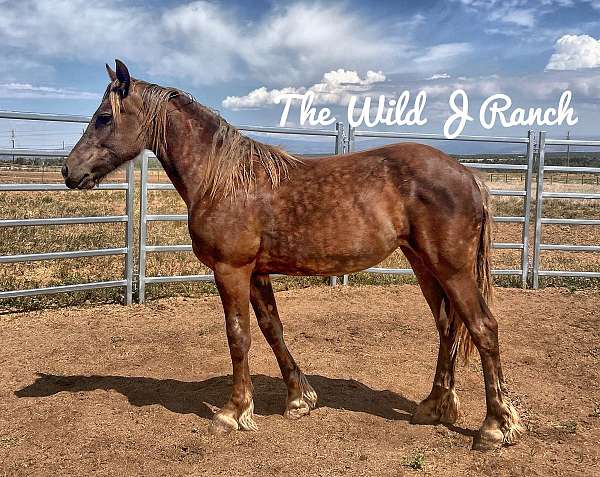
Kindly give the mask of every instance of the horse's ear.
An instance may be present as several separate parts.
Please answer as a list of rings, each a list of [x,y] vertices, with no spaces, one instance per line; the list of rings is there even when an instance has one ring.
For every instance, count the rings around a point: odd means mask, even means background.
[[[123,62],[118,59],[115,60],[116,66],[116,78],[119,84],[118,87],[122,98],[125,98],[128,94],[131,78],[128,70],[126,66]]]
[[[110,80],[113,82],[117,79],[117,76],[114,70],[107,64],[105,66]]]

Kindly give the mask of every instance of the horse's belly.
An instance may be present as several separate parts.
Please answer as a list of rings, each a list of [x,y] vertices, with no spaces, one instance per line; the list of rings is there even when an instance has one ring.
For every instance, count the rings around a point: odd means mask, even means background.
[[[402,240],[393,228],[384,226],[368,228],[349,224],[337,227],[302,230],[289,230],[283,233],[267,234],[263,242],[264,246],[257,260],[257,269],[262,272],[305,275],[326,275],[359,271],[375,265],[383,260],[402,244]]]

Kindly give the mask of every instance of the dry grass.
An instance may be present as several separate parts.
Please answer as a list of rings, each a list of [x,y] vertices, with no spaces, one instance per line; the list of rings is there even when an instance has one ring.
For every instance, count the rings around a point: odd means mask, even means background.
[[[124,213],[124,191],[92,191],[86,192],[0,192],[1,218],[67,217],[72,216],[119,215]],[[0,255],[13,254],[120,247],[124,245],[124,224],[86,225],[16,228],[0,228]],[[102,280],[119,279],[124,275],[124,257],[116,256],[0,265],[0,290],[40,287]],[[122,290],[107,289],[70,294],[0,301],[0,309],[18,309],[42,306],[60,306],[87,301],[118,301],[122,299]],[[178,253],[148,254],[146,276],[198,274],[210,272],[195,259],[192,253]],[[594,271],[600,270],[600,254],[563,252],[543,252],[542,265],[544,269]],[[543,243],[600,244],[600,229],[592,226],[545,226]],[[544,204],[544,217],[600,218],[600,210],[593,201],[547,200]],[[185,244],[189,242],[186,223],[149,223],[148,244]],[[205,283],[155,285],[146,287],[148,299],[174,294],[191,295],[215,292],[214,285]],[[149,197],[149,213],[186,213],[185,205],[175,192],[151,191]],[[492,198],[495,215],[518,216],[522,214],[523,199],[518,197],[496,197]],[[351,283],[373,283],[380,284],[414,282],[412,276],[375,275],[360,273],[352,276]],[[496,268],[520,269],[520,250],[495,250],[492,264]],[[500,223],[496,225],[495,242],[521,242],[522,225]],[[590,181],[583,186],[571,175],[571,183],[567,184],[554,180],[547,182],[549,190],[599,192],[600,187]],[[32,176],[21,170],[12,171],[0,170],[0,182],[41,182],[42,172],[38,171]],[[495,182],[487,182],[491,189],[523,189],[523,183],[518,174],[506,176],[494,174]],[[326,279],[319,277],[278,279],[276,286],[280,289],[323,283]],[[598,280],[544,279],[545,284],[556,284],[572,286],[597,286]],[[410,267],[401,252],[397,251],[381,263],[381,267],[406,268]],[[507,286],[521,286],[518,277],[498,277],[497,284]],[[60,182],[59,171],[43,171],[43,179],[47,182]],[[151,181],[166,182],[165,174],[152,171],[150,175]],[[124,180],[123,172],[119,170],[110,181]],[[530,227],[530,239],[533,244],[533,227]]]

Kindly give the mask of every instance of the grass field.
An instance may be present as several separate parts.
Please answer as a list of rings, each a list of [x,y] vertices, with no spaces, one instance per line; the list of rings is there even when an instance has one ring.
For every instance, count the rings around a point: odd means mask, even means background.
[[[122,247],[124,242],[124,224],[0,228],[0,251],[1,255],[117,247]],[[124,193],[119,191],[68,192],[0,192],[0,218],[62,217],[124,214]],[[0,290],[40,287],[122,278],[124,271],[123,257],[96,257],[87,258],[0,265]],[[107,289],[62,295],[35,297],[0,301],[0,309],[26,309],[86,302],[121,301],[123,290]],[[147,275],[162,275],[207,273],[207,269],[197,262],[191,253],[168,253],[164,254],[148,254]],[[597,245],[600,241],[600,230],[593,226],[544,226],[543,243]],[[591,253],[543,252],[542,269],[594,271],[600,270],[600,255]],[[600,210],[592,200],[573,201],[556,199],[544,201],[544,217],[600,218]],[[62,182],[58,168],[42,168],[0,169],[0,182]],[[149,223],[148,240],[150,244],[189,244],[186,223]],[[595,176],[557,175],[546,175],[546,190],[600,192]],[[147,298],[153,298],[170,295],[193,295],[216,292],[211,284],[148,285]],[[149,213],[185,213],[185,206],[175,192],[154,191],[149,194]],[[523,199],[516,197],[493,197],[494,215],[515,216],[522,215]],[[522,174],[486,174],[488,186],[494,189],[523,189]],[[412,282],[414,278],[359,273],[351,276],[351,282],[360,284],[373,283],[378,284]],[[495,242],[521,242],[521,224],[495,224]],[[493,263],[495,268],[520,268],[520,250],[495,250]],[[327,279],[320,277],[282,278],[277,281],[277,287],[284,289],[322,283]],[[564,285],[572,287],[596,287],[599,282],[595,280],[567,279],[545,279],[544,285]],[[402,254],[398,251],[381,263],[382,267],[409,267]],[[521,286],[518,277],[497,277],[497,284],[507,286]],[[150,173],[150,181],[167,182],[165,173],[157,170]],[[110,181],[124,180],[124,172],[118,171]],[[530,239],[533,244],[533,227],[530,227]]]

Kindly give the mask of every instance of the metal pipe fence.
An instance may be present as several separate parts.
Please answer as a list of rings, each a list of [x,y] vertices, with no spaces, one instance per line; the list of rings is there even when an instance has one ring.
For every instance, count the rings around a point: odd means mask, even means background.
[[[544,225],[559,225],[578,226],[585,225],[600,226],[600,219],[549,218],[543,216],[544,199],[581,200],[600,200],[600,193],[563,192],[549,191],[544,191],[544,172],[575,172],[583,174],[600,174],[600,167],[550,166],[545,165],[546,148],[553,145],[568,146],[600,147],[600,141],[587,141],[567,139],[551,139],[546,137],[546,133],[542,130],[539,134],[539,154],[537,176],[535,229],[534,238],[534,251],[532,271],[532,285],[536,290],[539,286],[540,277],[563,277],[600,278],[600,271],[548,270],[541,268],[541,256],[543,251],[586,252],[600,252],[600,246],[594,245],[560,244],[550,244],[542,242]]]
[[[9,227],[24,227],[87,224],[125,223],[123,247],[25,254],[0,255],[0,264],[6,264],[52,260],[122,255],[124,259],[124,276],[119,279],[37,288],[4,291],[0,292],[0,299],[71,292],[103,288],[120,287],[125,288],[125,303],[131,305],[133,296],[134,244],[134,219],[133,215],[134,203],[134,160],[127,165],[126,183],[108,183],[99,185],[98,190],[125,191],[125,215],[40,218],[14,219],[0,219],[0,230]],[[91,118],[83,116],[72,116],[31,113],[0,112],[0,119],[17,119],[31,121],[52,121],[82,123],[88,123]],[[24,184],[18,183],[1,183],[0,192],[28,192],[33,191],[44,192],[69,190],[64,184],[50,183]],[[0,149],[0,155],[11,155],[61,158],[69,154],[70,150],[8,149]]]
[[[507,174],[520,173],[524,180],[524,189],[491,189],[492,196],[521,198],[523,202],[521,216],[497,216],[493,219],[498,223],[520,224],[520,242],[497,242],[493,244],[496,249],[518,250],[520,254],[519,267],[493,270],[494,274],[517,276],[524,287],[531,281],[532,288],[538,288],[541,277],[571,277],[600,278],[600,271],[546,270],[540,266],[542,251],[588,252],[600,252],[600,245],[554,244],[541,241],[545,225],[600,226],[600,219],[588,218],[553,218],[543,216],[544,199],[579,200],[600,199],[600,193],[545,191],[544,172],[563,173],[600,174],[600,167],[582,167],[545,165],[547,146],[569,146],[600,147],[600,141],[548,139],[543,131],[539,136],[535,216],[531,218],[532,208],[535,138],[533,130],[523,137],[461,136],[450,140],[443,135],[365,131],[348,128],[346,133],[343,123],[337,123],[335,129],[315,129],[237,126],[243,131],[271,134],[330,137],[335,140],[335,155],[355,151],[357,138],[439,141],[462,141],[485,143],[522,144],[526,149],[523,164],[463,162],[466,166],[483,171],[502,171]],[[187,214],[153,214],[149,213],[148,192],[175,190],[171,183],[153,183],[149,181],[149,159],[153,156],[148,150],[140,154],[140,202],[139,217],[135,216],[134,206],[135,192],[135,162],[131,161],[126,168],[126,183],[100,184],[99,191],[121,191],[125,193],[125,214],[121,215],[14,219],[0,217],[0,231],[9,227],[20,227],[120,223],[125,225],[124,246],[86,250],[73,250],[7,255],[0,256],[0,264],[26,263],[39,261],[107,256],[124,256],[124,276],[111,280],[0,292],[0,299],[114,287],[125,288],[125,302],[131,304],[136,287],[139,302],[144,303],[147,284],[204,281],[213,281],[213,274],[148,276],[147,254],[193,251],[191,244],[165,245],[148,243],[148,224],[160,222],[184,222],[188,220]],[[6,112],[0,111],[0,119],[60,122],[86,123],[91,119],[85,116]],[[57,183],[0,183],[0,192],[55,191],[67,190],[65,185]],[[0,155],[61,158],[67,156],[70,150],[20,149],[0,149]],[[401,275],[413,274],[410,268],[371,267],[366,273]],[[134,225],[139,222],[139,242],[134,245]],[[533,248],[529,242],[530,221],[534,222]],[[337,285],[337,277],[330,277],[330,285]],[[343,284],[349,284],[349,275],[343,275]],[[530,262],[530,248],[534,249]]]
[[[488,169],[525,172],[524,190],[491,189],[490,194],[494,196],[523,197],[522,216],[495,216],[494,221],[504,223],[522,223],[521,234],[521,241],[516,243],[496,242],[492,246],[497,249],[511,249],[520,250],[520,268],[510,269],[496,269],[492,271],[496,275],[512,275],[519,276],[523,287],[527,287],[529,262],[529,230],[531,203],[532,174],[534,159],[535,143],[534,145],[535,135],[533,131],[529,131],[526,137],[458,136],[454,139],[449,139],[442,135],[368,131],[358,130],[350,127],[348,135],[348,150],[351,152],[355,150],[356,137],[380,139],[425,140],[448,141],[461,141],[489,143],[522,144],[526,146],[526,164],[505,164],[499,163],[491,164],[468,162],[461,163],[469,168],[484,170]],[[373,267],[363,271],[369,273],[403,275],[414,274],[411,268],[389,268]],[[349,278],[345,274],[343,284],[348,284]]]

